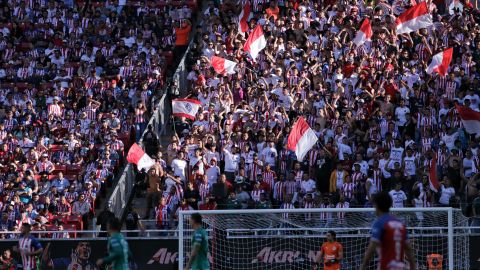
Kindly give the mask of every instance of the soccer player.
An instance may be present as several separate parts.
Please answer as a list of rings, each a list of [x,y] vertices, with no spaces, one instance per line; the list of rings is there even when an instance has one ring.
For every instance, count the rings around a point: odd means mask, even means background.
[[[20,238],[18,242],[18,246],[13,246],[13,251],[18,252],[21,256],[22,260],[23,270],[37,270],[37,262],[36,257],[42,253],[43,249],[41,245],[35,237],[30,234],[31,229],[31,225],[27,223],[23,223],[21,227],[21,234]]]
[[[195,213],[191,215],[190,221],[192,226],[195,231],[192,238],[192,244],[193,246],[190,258],[189,259],[185,268],[187,270],[210,270],[210,265],[207,254],[208,254],[208,238],[207,234],[205,230],[202,226],[202,217],[199,213]]]
[[[416,270],[416,262],[409,242],[405,225],[395,217],[389,214],[389,211],[392,205],[392,198],[387,192],[380,192],[375,195],[373,203],[376,211],[377,219],[373,224],[370,243],[367,249],[361,268],[361,270],[366,270],[370,261],[372,258],[375,251],[378,250],[379,262],[378,270],[402,270],[407,268],[404,262],[405,254],[409,264],[409,270]]]
[[[324,270],[340,270],[340,263],[343,258],[343,247],[340,243],[336,241],[336,233],[333,231],[328,231],[326,237],[327,241],[323,243],[319,254],[315,261],[318,265],[320,263],[323,257],[324,266]]]
[[[109,221],[107,226],[107,230],[110,236],[108,243],[108,247],[109,255],[96,261],[97,266],[101,266],[105,264],[110,265],[112,270],[129,270],[128,260],[130,253],[128,243],[120,232],[122,224],[117,218],[114,218]]]

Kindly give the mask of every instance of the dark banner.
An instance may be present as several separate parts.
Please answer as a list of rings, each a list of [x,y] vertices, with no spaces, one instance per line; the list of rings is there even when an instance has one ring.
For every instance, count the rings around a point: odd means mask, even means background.
[[[41,244],[44,249],[44,253],[40,258],[41,270],[100,270],[95,265],[96,260],[105,256],[107,249],[107,240],[58,240],[54,241],[40,240]],[[130,266],[130,270],[156,270],[160,269],[171,270],[178,270],[178,240],[174,239],[148,239],[142,240],[128,240],[132,255]],[[0,241],[0,256],[7,249],[11,250],[13,246],[18,245],[17,241]],[[14,253],[13,254],[17,263],[21,264],[21,258]]]
[[[478,236],[470,236],[469,243],[470,241],[470,266],[472,270],[480,270],[480,236],[476,235]]]
[[[280,238],[276,237],[272,239],[266,236],[255,239],[222,239],[222,247],[216,246],[215,242],[211,242],[211,250],[215,250],[211,260],[217,261],[220,257],[222,262],[218,261],[212,270],[257,269],[311,269],[311,263],[318,253],[318,249],[325,240],[320,238]],[[50,241],[40,240],[45,251],[41,259],[42,270],[71,270],[75,269],[90,270],[99,270],[95,265],[96,260],[106,255],[106,240],[62,240]],[[127,240],[133,255],[131,261],[131,270],[178,270],[178,239],[140,239],[138,240]],[[341,269],[358,269],[358,265],[361,261],[366,247],[368,243],[368,239],[353,236],[345,239],[338,239],[344,246],[345,259]],[[480,270],[480,236],[470,236],[470,270]],[[426,252],[434,250],[446,250],[446,241],[440,241],[437,236],[436,241],[432,239],[427,239],[414,243],[423,247],[428,243],[433,246],[424,249],[424,253],[417,254],[417,260],[419,264],[425,265]],[[0,241],[0,254],[16,245],[17,241]],[[292,246],[298,246],[299,250],[288,249]],[[20,258],[14,256],[18,263],[21,263]],[[216,239],[221,235],[215,235]]]

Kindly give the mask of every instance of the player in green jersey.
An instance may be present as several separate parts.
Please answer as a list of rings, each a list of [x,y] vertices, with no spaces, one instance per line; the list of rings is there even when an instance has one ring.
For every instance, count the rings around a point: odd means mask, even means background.
[[[111,265],[111,270],[129,270],[128,260],[130,253],[128,244],[121,233],[121,222],[116,218],[109,220],[107,228],[110,237],[108,241],[108,256],[97,260],[97,266],[107,265]]]
[[[189,259],[185,268],[187,270],[210,270],[210,264],[208,258],[208,236],[206,230],[202,226],[202,216],[197,213],[193,213],[190,219],[191,224],[194,230],[194,233],[192,239],[192,251]]]

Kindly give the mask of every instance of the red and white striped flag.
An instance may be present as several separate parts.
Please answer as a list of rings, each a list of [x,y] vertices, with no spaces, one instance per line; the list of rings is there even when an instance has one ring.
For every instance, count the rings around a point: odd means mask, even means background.
[[[251,32],[246,41],[243,48],[245,52],[249,52],[254,61],[258,55],[260,51],[264,49],[266,47],[267,43],[263,32],[262,27],[259,23],[255,29]]]
[[[396,33],[397,35],[411,32],[416,31],[420,29],[429,27],[433,25],[431,13],[430,15],[429,13],[426,1],[421,3],[414,6],[410,8],[401,14],[396,20]]]
[[[368,18],[366,18],[363,22],[353,41],[356,45],[357,46],[359,46],[363,44],[367,41],[371,40],[371,38],[373,34],[371,26],[371,24]]]
[[[303,117],[299,117],[297,121],[293,126],[290,133],[288,138],[287,149],[295,151],[298,161],[302,162],[304,157],[307,153],[315,144],[319,140],[315,133],[310,127],[306,121]]]
[[[210,61],[212,66],[217,73],[220,74],[235,74],[235,67],[237,63],[220,57],[214,56],[213,56]]]
[[[437,171],[437,155],[435,154],[431,162],[430,166],[429,177],[429,181],[430,187],[433,191],[438,192],[440,188],[440,184],[438,180]]]
[[[195,120],[196,115],[201,105],[201,102],[197,100],[193,99],[174,99],[172,102],[172,107],[173,115],[179,117],[185,117],[192,120]]]
[[[248,21],[250,17],[251,13],[250,8],[250,3],[248,0],[243,7],[240,14],[238,18],[239,23],[238,24],[238,32],[243,35],[248,29]]]
[[[463,125],[466,131],[470,134],[480,134],[480,112],[475,111],[470,108],[466,106],[456,105],[456,109],[461,119]]]
[[[453,50],[454,49],[450,48],[433,56],[430,64],[425,71],[429,74],[433,74],[431,73],[435,72],[442,76],[445,76],[447,72],[449,66],[451,62],[453,53]]]
[[[147,170],[154,165],[155,165],[155,161],[145,153],[141,147],[138,144],[134,143],[129,150],[127,156],[127,161],[130,163],[136,164],[139,171],[143,169]]]

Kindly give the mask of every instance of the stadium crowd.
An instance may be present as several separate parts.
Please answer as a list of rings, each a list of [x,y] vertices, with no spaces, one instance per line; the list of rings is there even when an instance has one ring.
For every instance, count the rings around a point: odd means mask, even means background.
[[[203,22],[197,27],[193,46],[186,59],[190,68],[188,98],[200,100],[202,106],[194,121],[181,117],[175,119],[175,135],[167,149],[161,150],[157,156],[158,164],[147,172],[149,210],[146,219],[154,212],[158,228],[173,228],[178,209],[313,208],[338,208],[371,206],[371,196],[380,190],[390,191],[395,207],[417,207],[448,206],[461,207],[467,216],[480,216],[480,139],[465,132],[454,104],[462,104],[478,111],[480,102],[478,93],[480,53],[479,11],[467,0],[451,9],[449,1],[426,1],[435,26],[407,34],[395,35],[395,18],[416,1],[361,1],[353,0],[331,1],[268,1],[256,0],[251,2],[252,15],[249,19],[249,29],[244,37],[238,31],[238,15],[243,7],[233,1],[211,2],[203,15]],[[285,149],[292,124],[302,115],[320,139],[303,162],[296,161],[295,152]],[[449,47],[453,48],[453,59],[446,77],[424,72],[433,55]],[[242,49],[248,35],[259,23],[262,27],[268,44],[254,61]],[[371,41],[357,47],[351,42],[364,18],[370,18],[373,31]],[[216,74],[208,59],[215,55],[237,63],[235,74]],[[435,170],[441,186],[435,191],[430,184],[430,172]],[[437,168],[430,168],[435,155]]]
[[[124,161],[124,154],[132,143],[139,140],[144,131],[155,101],[161,96],[168,73],[168,68],[172,66],[174,54],[180,55],[186,47],[191,28],[189,20],[197,7],[195,1],[169,3],[158,1],[56,1],[0,1],[0,189],[1,229],[0,238],[14,238],[21,224],[30,222],[34,231],[87,230],[97,207]],[[66,238],[76,234],[63,232],[40,234],[41,237]]]

